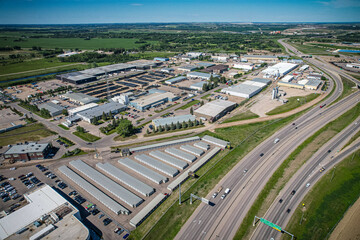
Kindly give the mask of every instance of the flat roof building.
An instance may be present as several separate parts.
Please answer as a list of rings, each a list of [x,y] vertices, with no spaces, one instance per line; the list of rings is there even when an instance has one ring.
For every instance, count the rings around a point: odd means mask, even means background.
[[[201,71],[203,71],[211,73],[219,74],[224,72],[227,71],[228,71],[229,67],[228,65],[218,64],[219,65],[215,65],[207,68]]]
[[[172,68],[163,68],[160,70],[161,72],[170,73],[174,72],[174,69]]]
[[[164,62],[169,61],[169,58],[161,57],[156,57],[152,60],[157,61]]]
[[[205,62],[199,62],[195,64],[198,65],[196,66],[207,68],[215,65],[216,64]]]
[[[212,74],[199,72],[189,72],[191,73],[187,73],[187,77],[192,78],[198,78],[206,80],[210,80],[211,76],[214,77],[220,77],[220,76],[216,74]]]
[[[67,82],[78,85],[81,84],[92,82],[97,80],[96,76],[85,74],[78,72],[72,72],[70,73],[69,73],[58,75],[55,77],[59,80],[64,81],[62,82]]]
[[[222,148],[223,149],[227,148],[230,144],[230,142],[219,139],[208,135],[204,135],[206,136],[202,137],[202,141],[203,141],[213,144]]]
[[[49,111],[50,115],[53,117],[59,115],[61,115],[63,110],[65,109],[65,108],[52,102],[48,102],[38,105],[38,107],[41,111],[41,109],[45,109]]]
[[[43,144],[35,143],[27,143],[29,144],[14,145],[9,148],[4,154],[4,158],[9,160],[10,162],[21,161],[26,161],[43,159],[47,158],[51,151],[52,147],[52,145],[48,143]]]
[[[79,107],[73,108],[68,110],[69,115],[71,116],[76,114],[77,113],[87,110],[97,107],[99,105],[96,103],[88,103],[90,104],[83,105]]]
[[[187,65],[188,66],[184,66],[178,67],[178,70],[181,71],[189,72],[197,69],[198,67],[197,66]]]
[[[177,76],[179,77],[172,78],[165,81],[165,83],[170,85],[176,83],[186,80],[188,79],[184,76]]]
[[[284,77],[280,80],[283,82],[290,82],[295,78],[291,75],[288,75]]]
[[[220,118],[228,112],[232,110],[238,105],[234,102],[222,100],[216,100],[207,103],[194,111],[195,115],[201,117],[209,118],[209,122],[213,122]]]
[[[248,71],[250,71],[254,69],[254,64],[250,63],[237,63],[233,65],[233,68],[240,69]]]
[[[110,102],[102,105],[97,105],[99,106],[90,109],[79,112],[77,114],[81,119],[90,123],[94,118],[99,119],[102,117],[103,113],[108,114],[111,112],[112,114],[116,114],[123,111],[127,109],[127,107],[123,104],[115,102]]]
[[[67,93],[60,95],[64,98],[67,98],[72,101],[78,103],[82,104],[80,105],[85,105],[91,103],[95,103],[99,101],[101,99],[94,97],[90,96],[83,93],[67,92]]]
[[[304,89],[304,85],[296,83],[286,82],[279,81],[277,84],[279,86],[289,87],[291,88]]]
[[[270,66],[261,72],[265,75],[272,77],[282,77],[293,70],[299,65],[291,63],[287,63],[281,62],[283,63],[278,63],[272,66]]]
[[[163,118],[155,119],[151,122],[153,123],[155,129],[156,129],[160,126],[164,126],[166,125],[170,126],[172,124],[177,124],[178,121],[181,125],[181,123],[191,121],[195,121],[195,119],[196,119],[194,115],[190,115],[191,114],[187,115],[179,115],[179,116]]]
[[[195,83],[191,85],[190,84],[190,88],[198,91],[202,91],[203,87],[203,85],[207,84],[207,82],[203,81]]]
[[[317,90],[318,88],[322,83],[322,81],[320,80],[313,79],[309,80],[305,85],[305,88],[313,90]]]
[[[167,93],[152,94],[143,96],[137,99],[130,102],[129,104],[135,108],[142,111],[150,108],[158,106],[167,102],[171,102],[176,100],[180,98],[174,95],[174,94],[170,92],[165,92]]]
[[[271,61],[273,62],[277,60],[278,58],[277,56],[265,55],[242,55],[242,59],[243,58],[247,60],[258,60],[267,61]]]
[[[264,79],[258,78],[256,78],[251,81],[246,81],[240,84],[236,85],[226,88],[222,89],[221,92],[231,95],[239,97],[247,98],[251,98],[257,94],[270,83],[271,83],[271,80]]]

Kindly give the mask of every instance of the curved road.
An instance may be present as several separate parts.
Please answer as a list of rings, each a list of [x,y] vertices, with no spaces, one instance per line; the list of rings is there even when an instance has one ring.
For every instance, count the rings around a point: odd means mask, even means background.
[[[292,151],[296,149],[301,143],[304,140],[330,121],[337,118],[357,103],[359,96],[359,92],[357,92],[327,108],[319,109],[319,105],[306,113],[296,120],[297,129],[291,124],[278,131],[273,138],[266,140],[247,155],[228,173],[206,198],[211,198],[212,193],[221,185],[225,188],[230,188],[231,192],[223,201],[219,197],[210,200],[216,205],[210,206],[201,204],[179,232],[175,239],[228,239],[233,238],[244,217],[271,176]],[[334,101],[340,96],[342,87],[341,80],[335,71],[326,71],[336,82],[335,93],[323,102],[328,104]],[[276,137],[280,138],[279,144],[273,144]],[[318,66],[317,61],[312,61],[314,65]],[[264,157],[260,157],[260,153],[264,153]],[[249,171],[244,172],[245,168]]]

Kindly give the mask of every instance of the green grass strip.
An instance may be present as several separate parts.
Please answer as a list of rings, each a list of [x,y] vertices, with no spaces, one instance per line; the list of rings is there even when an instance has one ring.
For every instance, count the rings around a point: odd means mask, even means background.
[[[193,101],[192,101],[183,106],[176,109],[174,110],[176,111],[182,109],[180,110],[184,110],[200,102],[199,100],[195,100]]]
[[[313,93],[306,96],[297,96],[291,97],[288,99],[288,103],[286,103],[266,113],[268,115],[274,115],[282,113],[288,112],[303,105],[309,102],[310,102],[319,96],[321,94]]]
[[[73,132],[73,134],[82,139],[85,141],[90,142],[94,142],[102,138],[93,135],[89,133],[84,133],[76,131],[77,132]]]

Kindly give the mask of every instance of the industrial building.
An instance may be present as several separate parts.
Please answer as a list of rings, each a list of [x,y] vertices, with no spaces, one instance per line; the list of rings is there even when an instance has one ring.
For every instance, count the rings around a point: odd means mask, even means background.
[[[322,83],[322,81],[320,80],[313,79],[309,80],[305,85],[305,88],[312,90],[317,90],[318,88]]]
[[[256,78],[251,81],[246,81],[237,85],[222,89],[221,92],[222,92],[229,95],[246,98],[250,98],[256,95],[257,94],[269,84],[271,83],[271,81],[266,79]]]
[[[193,144],[194,146],[203,150],[206,151],[210,148],[209,144],[208,144],[204,142],[198,142]]]
[[[250,71],[254,69],[254,64],[250,63],[238,63],[236,64],[235,65],[234,63],[233,68],[245,70],[246,71]]]
[[[103,189],[107,190],[109,192],[117,198],[133,208],[138,207],[144,200],[134,194],[128,190],[93,168],[79,159],[80,160],[76,160],[69,162],[70,166],[74,168],[85,176],[90,179]]]
[[[205,62],[199,62],[195,64],[200,67],[201,69],[201,67],[206,68],[210,67],[215,65],[216,64]]]
[[[310,73],[307,77],[308,79],[321,80],[322,74],[316,73]]]
[[[216,62],[227,62],[229,59],[229,57],[227,56],[211,56],[211,59]]]
[[[360,69],[360,63],[348,63],[347,62],[346,67],[351,68],[353,68]]]
[[[41,111],[41,109],[45,109],[49,111],[50,115],[53,117],[59,115],[61,115],[63,110],[66,109],[63,106],[55,104],[56,103],[51,102],[47,102],[45,103],[44,103],[40,105],[38,105],[38,107]]]
[[[213,122],[225,115],[228,112],[232,110],[238,105],[234,102],[222,100],[216,100],[207,103],[194,111],[195,115],[199,117],[203,117],[208,118],[210,122]]]
[[[176,83],[186,80],[187,80],[187,78],[183,76],[177,76],[179,77],[172,78],[165,81],[163,82],[170,85]]]
[[[174,167],[178,168],[182,170],[188,167],[188,163],[187,163],[172,156],[163,152],[156,150],[151,152],[150,151],[149,155],[158,159]]]
[[[163,127],[167,125],[169,126],[172,124],[177,124],[177,122],[181,123],[186,122],[190,121],[189,120],[193,122],[196,119],[195,116],[188,114],[190,115],[181,115],[173,117],[161,118],[152,120],[155,130],[156,129],[161,126],[163,126]]]
[[[179,170],[155,159],[149,156],[144,154],[139,154],[141,155],[136,155],[134,158],[140,162],[148,166],[153,168],[162,173],[171,177],[175,177],[179,172]]]
[[[283,82],[290,82],[295,78],[291,75],[287,75],[280,80]]]
[[[277,84],[279,86],[289,87],[291,88],[304,89],[304,85],[296,83],[286,82],[279,81]]]
[[[281,62],[283,63],[278,63],[272,66],[270,66],[261,72],[266,76],[273,77],[282,77],[293,70],[298,66],[297,64],[289,63]]]
[[[196,147],[189,145],[184,145],[180,146],[180,149],[195,155],[199,157],[203,154],[204,154],[204,151]]]
[[[190,52],[186,53],[186,55],[192,58],[197,58],[203,55],[203,53],[201,52]]]
[[[203,70],[202,71],[215,74],[220,74],[226,71],[228,71],[229,67],[228,65],[218,64],[220,65],[215,65],[207,68]]]
[[[68,92],[59,96],[65,99],[69,99],[71,101],[78,103],[82,105],[85,105],[91,103],[95,103],[99,101],[101,99],[94,97],[90,96],[83,93],[80,93]]]
[[[44,185],[33,192],[24,194],[24,199],[28,202],[25,205],[5,216],[0,219],[0,239],[28,239],[32,240],[44,238],[45,239],[56,239],[59,235],[64,239],[82,239],[86,240],[90,239],[89,231],[86,226],[82,224],[80,213],[74,206],[48,185]],[[49,224],[44,228],[33,228],[29,231],[25,231],[30,228],[35,224],[42,220]],[[67,233],[71,231],[71,235]]]
[[[202,141],[204,141],[218,146],[222,148],[223,149],[224,149],[230,146],[230,142],[219,139],[208,135],[204,135],[206,136],[202,137]]]
[[[71,180],[73,183],[77,185],[94,198],[102,204],[104,205],[117,215],[120,214],[126,214],[126,215],[130,214],[130,211],[120,204],[101,191],[93,185],[91,184],[72,170],[66,166],[62,166],[57,169],[61,172],[61,173]]]
[[[97,77],[92,75],[85,74],[78,72],[72,72],[68,73],[59,75],[56,76],[57,79],[62,81],[78,85],[81,84],[92,82],[97,80]]]
[[[109,175],[123,184],[127,186],[144,196],[148,196],[152,195],[155,191],[152,187],[142,182],[136,178],[123,171],[109,163],[98,163],[97,162],[96,167],[100,169]]]
[[[183,66],[179,67],[178,68],[179,71],[190,72],[195,70],[199,67],[196,66],[188,65],[187,66]]]
[[[197,158],[197,157],[189,153],[183,151],[176,148],[170,147],[172,148],[169,148],[165,149],[165,152],[170,154],[174,156],[184,160],[191,163],[194,162]]]
[[[161,57],[156,57],[152,60],[157,61],[164,62],[169,61],[169,58]]]
[[[117,161],[124,166],[146,178],[151,181],[157,184],[166,183],[168,180],[169,179],[156,172],[132,160],[128,158],[124,158]]]
[[[214,77],[220,77],[220,76],[216,74],[212,74],[199,72],[189,72],[191,73],[187,73],[187,77],[192,78],[198,78],[206,80],[210,80],[211,76]]]
[[[10,162],[21,161],[26,161],[44,159],[48,157],[52,150],[52,145],[48,143],[43,144],[37,143],[27,143],[29,144],[14,145],[9,148],[4,154],[4,158],[10,161]]]
[[[123,111],[127,109],[128,108],[124,105],[120,103],[112,102],[108,103],[106,103],[102,105],[99,105],[96,107],[79,112],[77,114],[81,119],[90,123],[94,118],[99,119],[102,117],[103,113],[108,114],[111,112],[112,114],[116,114]]]
[[[203,89],[203,85],[208,83],[204,81],[200,81],[202,82],[193,83],[195,84],[190,85],[190,88],[198,91],[202,91]]]
[[[98,104],[96,103],[88,103],[90,104],[83,105],[79,107],[73,108],[68,110],[69,115],[72,116],[76,114],[77,113],[87,110],[92,109],[98,107]]]
[[[304,65],[298,69],[300,70],[298,71],[302,71],[301,72],[306,70],[309,69],[309,65]]]
[[[263,55],[243,55],[240,57],[244,58],[244,62],[246,58],[246,63],[249,60],[266,61],[274,62],[278,60],[278,57],[277,56]]]
[[[159,71],[161,72],[168,73],[169,74],[174,72],[174,69],[172,68],[163,68]]]
[[[179,97],[170,92],[165,92],[167,93],[154,94],[146,95],[139,98],[130,102],[129,104],[135,108],[142,111],[150,108],[158,106],[167,102],[171,102],[176,100],[180,98]]]

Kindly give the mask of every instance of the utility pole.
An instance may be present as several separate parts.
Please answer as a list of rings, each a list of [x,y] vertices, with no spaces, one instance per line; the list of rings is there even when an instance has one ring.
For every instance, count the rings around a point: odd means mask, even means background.
[[[181,205],[181,183],[179,183],[179,205]]]

